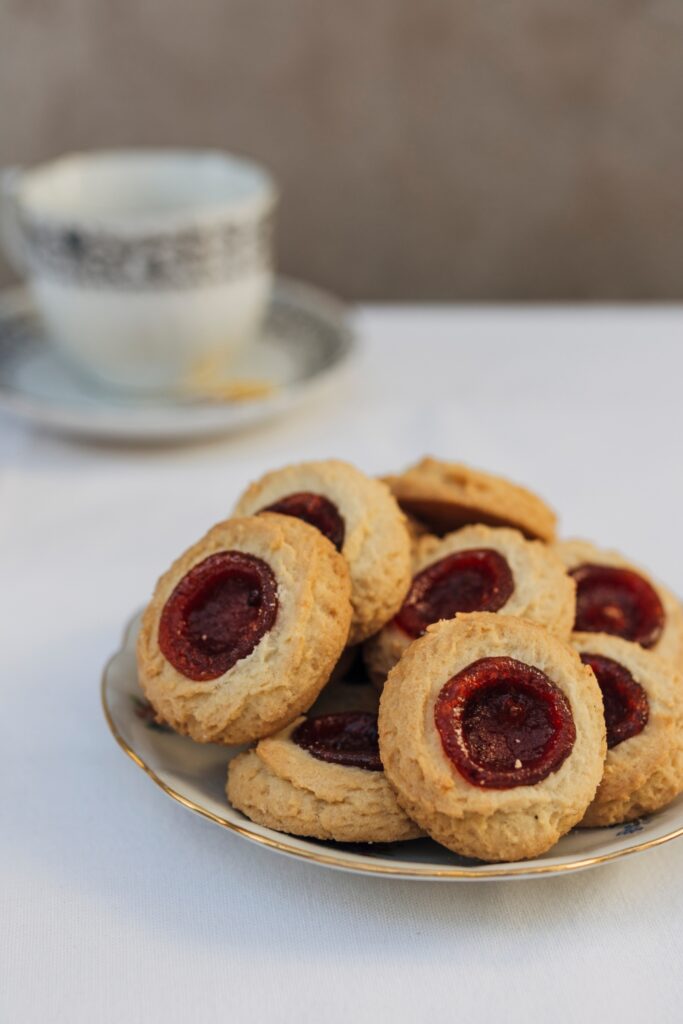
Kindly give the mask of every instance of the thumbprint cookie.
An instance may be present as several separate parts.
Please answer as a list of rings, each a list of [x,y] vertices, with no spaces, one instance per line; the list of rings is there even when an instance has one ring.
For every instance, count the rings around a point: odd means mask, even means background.
[[[436,621],[453,618],[459,612],[489,611],[528,618],[541,624],[567,640],[571,632],[575,614],[575,584],[568,576],[560,558],[541,542],[526,540],[518,530],[473,524],[439,539],[427,535],[416,542],[413,564],[414,576],[408,593],[395,618],[365,644],[364,654],[370,675],[375,683],[381,683],[407,647]]]
[[[368,712],[348,711],[309,718],[301,717],[272,737],[261,740],[253,750],[240,754],[230,762],[226,790],[230,803],[253,821],[279,831],[326,840],[345,842],[392,842],[419,837],[421,831],[402,811],[384,774],[379,754],[377,734],[377,715]]]
[[[402,807],[433,839],[459,854],[488,861],[506,861],[540,856],[583,817],[601,779],[606,749],[601,693],[592,671],[582,663],[577,652],[541,626],[522,619],[488,613],[472,613],[430,626],[425,635],[413,643],[390,673],[379,702],[379,745],[385,771]]]
[[[512,526],[531,539],[552,540],[556,530],[556,516],[552,509],[541,499],[530,491],[505,479],[459,464],[426,457],[400,474],[383,477],[404,512],[415,517],[435,532],[442,534],[472,523],[482,523],[493,526]]]
[[[588,827],[621,823],[660,809],[672,800],[683,788],[683,679],[673,671],[670,664],[637,644],[603,633],[575,633],[572,641],[584,664],[592,668],[602,692],[608,748],[602,780],[581,824]]]
[[[673,663],[678,670],[683,664],[683,610],[679,601],[672,593],[618,553],[598,548],[589,542],[581,540],[566,540],[553,546],[577,584],[575,631],[606,633],[634,642]]]
[[[139,683],[159,717],[177,731],[201,742],[242,743],[270,734],[310,707],[327,681],[345,645],[351,618],[350,583],[346,562],[315,528],[297,519],[272,513],[258,517],[232,519],[215,525],[205,537],[183,554],[160,579],[144,615],[138,642]]]
[[[249,487],[237,502],[235,515],[254,515],[263,511],[272,511],[301,519],[316,527],[346,559],[351,577],[353,616],[348,644],[355,645],[378,631],[398,610],[410,582],[410,541],[404,517],[386,486],[379,481],[370,478],[348,463],[336,459],[289,466],[267,474]]]

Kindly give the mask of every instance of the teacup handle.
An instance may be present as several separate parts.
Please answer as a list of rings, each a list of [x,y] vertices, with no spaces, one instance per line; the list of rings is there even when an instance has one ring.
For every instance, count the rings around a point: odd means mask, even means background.
[[[22,233],[20,223],[17,187],[22,172],[20,167],[10,167],[0,172],[0,241],[5,255],[10,265],[21,277],[27,273],[27,264]]]

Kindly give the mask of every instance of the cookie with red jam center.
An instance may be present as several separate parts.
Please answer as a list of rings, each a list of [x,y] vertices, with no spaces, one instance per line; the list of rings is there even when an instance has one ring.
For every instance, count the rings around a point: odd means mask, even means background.
[[[378,746],[377,716],[368,712],[345,711],[298,719],[272,737],[261,740],[254,749],[239,755],[230,762],[226,791],[231,804],[254,821],[279,831],[341,842],[394,842],[418,837],[421,832],[400,807],[383,771]]]
[[[514,579],[508,562],[501,553],[491,548],[469,548],[451,553],[433,563],[414,576],[410,589],[394,621],[397,627],[413,640],[423,634],[428,626],[443,619],[453,618],[459,612],[484,611],[497,611],[507,603],[515,588]]]
[[[489,861],[508,861],[539,856],[583,818],[601,778],[606,748],[601,692],[592,671],[582,663],[575,650],[538,624],[501,613],[465,613],[428,627],[426,633],[411,644],[390,673],[380,699],[379,738],[381,762],[403,808],[435,840],[462,855]]]
[[[350,464],[336,459],[288,466],[267,474],[248,488],[236,503],[235,515],[253,515],[268,511],[300,519],[315,527],[346,559],[351,577],[353,614],[348,644],[354,645],[374,634],[398,611],[410,582],[410,539],[403,514],[384,483],[368,477]]]
[[[158,639],[162,654],[185,677],[195,681],[208,681],[223,675],[239,661],[248,656],[275,624],[278,610],[277,580],[267,561],[237,550],[218,552],[197,563],[177,584],[163,608],[159,622]]]
[[[571,708],[564,692],[539,669],[510,657],[490,657],[477,660],[452,677],[439,692],[434,709],[435,724],[445,753],[463,777],[474,785],[495,789],[504,789],[537,784],[559,769],[572,751],[576,734]]]
[[[678,669],[683,663],[683,613],[680,602],[671,592],[617,552],[601,549],[589,542],[581,540],[568,540],[556,543],[554,548],[577,585],[575,631],[582,632],[603,633],[636,643],[673,663]]]
[[[337,550],[341,551],[344,542],[346,526],[337,506],[327,498],[322,495],[310,492],[296,492],[276,501],[265,507],[262,511],[270,511],[295,517],[309,523],[330,540]]]
[[[645,690],[624,665],[614,659],[592,652],[581,653],[581,660],[593,670],[601,690],[604,708],[608,750],[641,733],[647,724],[649,717],[649,702]]]
[[[497,527],[514,527],[530,539],[552,540],[555,534],[556,516],[552,509],[539,497],[527,489],[502,478],[465,465],[426,457],[400,474],[383,477],[404,511],[429,527],[434,533],[442,535],[469,524],[480,523]]]
[[[683,789],[683,680],[670,664],[640,645],[606,633],[576,632],[571,640],[582,660],[594,673],[602,694],[608,747],[603,776],[594,799],[581,822],[582,826],[611,825],[634,819],[662,808]]]
[[[377,725],[377,715],[369,712],[348,711],[327,714],[307,719],[297,727],[292,735],[293,742],[310,753],[314,757],[325,762],[361,768],[370,771],[383,771],[379,751]]]
[[[243,743],[271,733],[311,706],[326,682],[345,645],[351,620],[350,583],[346,562],[317,529],[297,518],[269,513],[262,516],[229,520],[219,524],[183,555],[159,581],[143,619],[138,642],[139,679],[144,692],[160,719],[199,742]]]
[[[413,579],[402,605],[394,619],[365,645],[364,654],[373,681],[380,686],[407,647],[437,621],[454,618],[457,614],[481,611],[518,615],[538,622],[563,637],[569,637],[575,614],[575,584],[567,575],[561,560],[543,543],[527,540],[516,530],[489,527],[481,524],[465,527],[441,539],[429,536],[418,539],[414,546]]]
[[[577,586],[577,606],[575,629],[579,631],[608,633],[637,643],[646,648],[652,648],[661,637],[665,622],[665,612],[662,602],[654,588],[643,576],[629,569],[584,563],[569,571]]]

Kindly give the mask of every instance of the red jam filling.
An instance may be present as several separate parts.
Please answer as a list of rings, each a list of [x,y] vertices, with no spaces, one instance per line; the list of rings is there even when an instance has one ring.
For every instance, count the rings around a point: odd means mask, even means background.
[[[648,581],[632,570],[592,564],[583,564],[570,572],[577,584],[577,605],[575,627],[577,631],[602,632],[618,636],[648,648],[653,646],[661,636],[665,620],[665,612],[657,593]]]
[[[514,590],[514,580],[509,566],[504,557],[494,550],[482,548],[456,552],[427,567],[415,577],[403,605],[394,621],[405,633],[414,638],[423,634],[429,625],[440,620],[453,618],[458,612],[485,611],[496,612],[507,602]]]
[[[277,581],[270,567],[258,557],[238,551],[225,551],[211,555],[196,565],[179,581],[164,607],[159,624],[159,645],[164,656],[183,676],[196,681],[205,681],[217,678],[234,666],[236,662],[250,654],[275,622],[278,610]]]
[[[444,751],[460,774],[471,784],[485,788],[507,789],[522,785],[534,785],[559,769],[573,748],[576,732],[570,705],[562,690],[537,668],[508,657],[488,657],[476,661],[450,679],[441,690],[435,705],[435,722]]]
[[[319,760],[374,771],[382,771],[383,767],[379,754],[377,720],[377,714],[362,712],[342,712],[329,714],[307,719],[296,728],[292,734],[292,740]]]
[[[596,677],[602,693],[606,726],[608,748],[612,748],[625,740],[637,735],[644,729],[649,717],[649,704],[645,691],[634,679],[629,670],[619,663],[610,658],[590,653],[580,655],[582,662],[590,666]]]
[[[287,515],[300,519],[315,527],[330,540],[337,550],[341,551],[345,535],[345,523],[334,503],[324,496],[308,492],[298,492],[287,496],[261,510]]]

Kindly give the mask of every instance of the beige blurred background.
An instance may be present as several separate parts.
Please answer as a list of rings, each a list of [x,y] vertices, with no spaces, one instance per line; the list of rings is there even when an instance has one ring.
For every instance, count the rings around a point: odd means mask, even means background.
[[[678,0],[573,0],[562,5],[551,0],[336,0],[0,0],[0,164],[33,162],[75,148],[145,144],[219,146],[256,157],[272,167],[283,188],[277,244],[281,269],[335,290],[349,299],[429,300],[673,299],[683,297],[683,4]],[[0,281],[10,280],[8,268],[0,268]]]

